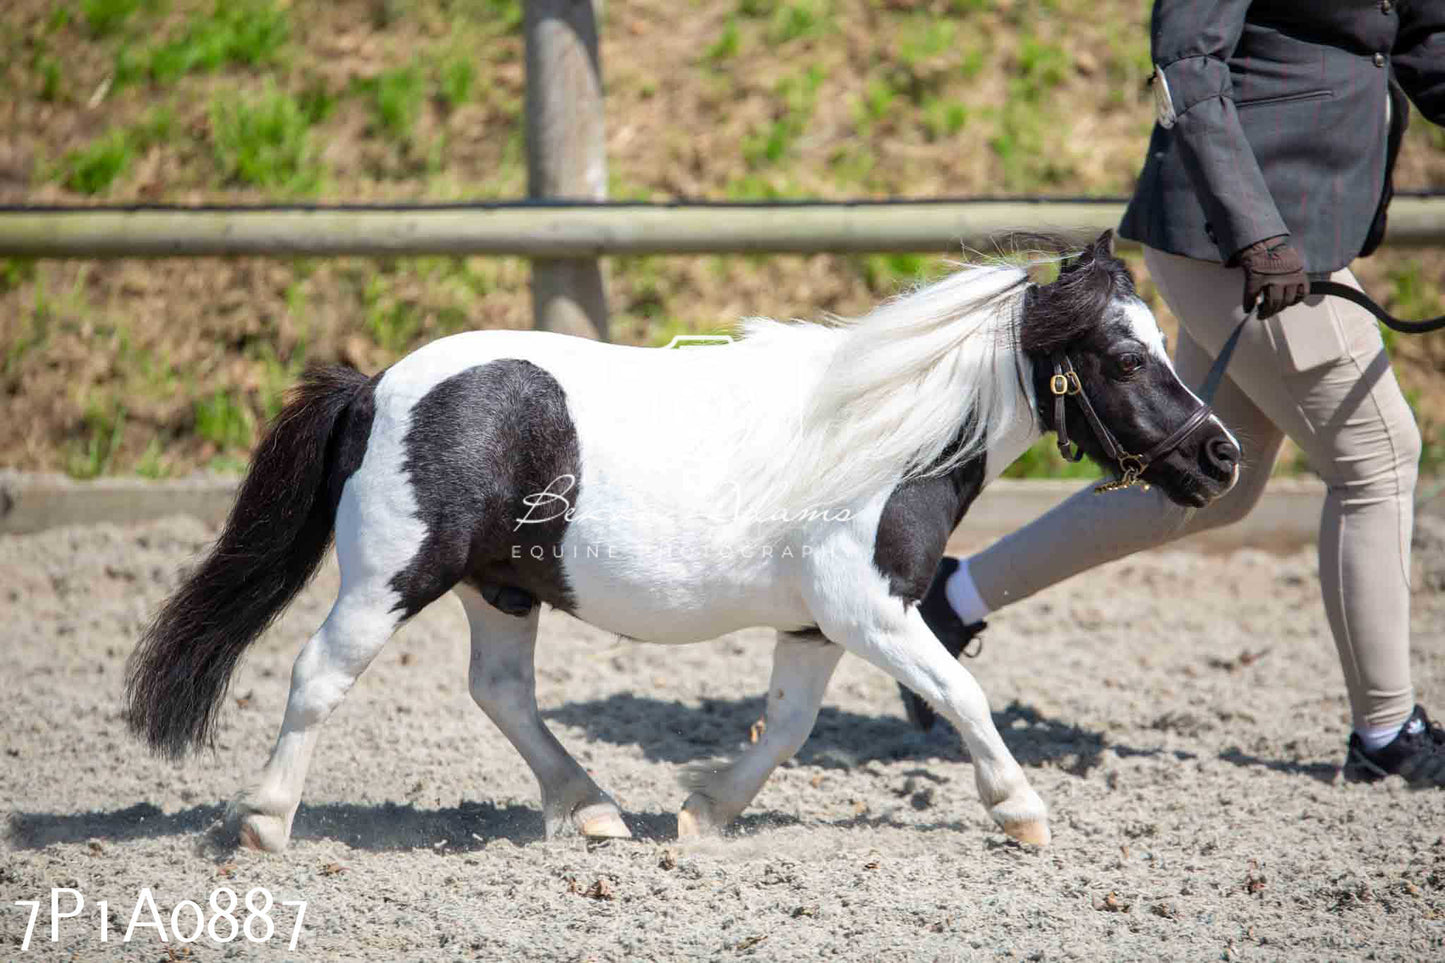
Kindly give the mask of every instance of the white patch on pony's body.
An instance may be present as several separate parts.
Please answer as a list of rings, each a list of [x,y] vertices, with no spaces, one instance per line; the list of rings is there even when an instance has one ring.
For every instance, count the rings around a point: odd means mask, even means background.
[[[1174,366],[1168,354],[1163,333],[1149,307],[1140,299],[1135,298],[1126,302],[1124,313],[1134,337],[1146,345],[1153,354],[1174,370]],[[1216,415],[1211,415],[1210,420],[1224,431],[1230,443],[1239,448],[1238,440]],[[1205,404],[1188,384],[1183,385],[1198,404]],[[1238,477],[1238,466],[1235,470],[1235,481]]]
[[[393,611],[401,597],[391,586],[391,578],[405,567],[421,548],[428,530],[418,515],[418,502],[404,470],[406,459],[404,440],[410,425],[411,401],[399,404],[394,399],[394,387],[385,375],[377,386],[374,421],[361,466],[346,480],[338,506],[335,527],[335,542],[342,578],[341,597],[347,597],[354,584],[377,596],[370,600],[375,611]]]
[[[1017,460],[1043,435],[1036,413],[1036,397],[1033,388],[1032,362],[1020,356],[1021,380],[1026,387],[1022,392],[1026,403],[1016,412],[1009,426],[992,442],[987,450],[983,486],[989,485]]]

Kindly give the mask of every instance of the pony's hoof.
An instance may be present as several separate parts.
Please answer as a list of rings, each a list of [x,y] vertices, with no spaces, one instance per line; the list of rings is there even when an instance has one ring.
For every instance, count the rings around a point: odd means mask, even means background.
[[[242,817],[239,824],[238,832],[240,845],[249,849],[271,853],[278,853],[284,851],[289,841],[284,822],[280,818],[256,812],[252,812]]]
[[[694,793],[685,802],[677,817],[677,835],[679,839],[694,839],[709,835],[717,835],[720,829],[712,815],[710,802],[699,794]]]
[[[1051,834],[1046,822],[1042,820],[1029,820],[1004,824],[1002,828],[1006,834],[1019,842],[1038,847],[1045,847],[1049,845],[1051,840]]]
[[[1010,837],[1023,843],[1040,847],[1047,846],[1051,840],[1046,807],[1033,789],[1025,784],[1015,786],[1006,798],[988,807],[988,811],[996,824]],[[985,794],[985,787],[980,786],[981,795]]]
[[[579,833],[586,837],[597,838],[632,838],[632,834],[625,824],[615,806],[609,803],[598,803],[583,807],[574,812],[572,819],[575,827]]]

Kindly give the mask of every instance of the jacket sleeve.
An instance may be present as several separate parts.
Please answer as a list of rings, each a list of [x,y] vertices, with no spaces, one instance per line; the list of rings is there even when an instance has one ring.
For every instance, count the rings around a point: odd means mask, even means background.
[[[1228,60],[1240,40],[1250,0],[1154,0],[1150,44],[1155,67],[1167,83],[1177,119],[1171,131],[1180,152],[1181,159],[1201,203],[1222,261],[1228,262],[1239,251],[1257,241],[1290,233],[1279,213],[1236,114]]]
[[[1400,4],[1401,16],[1400,30],[1392,55],[1395,76],[1423,116],[1433,124],[1445,126],[1445,3],[1438,2],[1424,3]]]

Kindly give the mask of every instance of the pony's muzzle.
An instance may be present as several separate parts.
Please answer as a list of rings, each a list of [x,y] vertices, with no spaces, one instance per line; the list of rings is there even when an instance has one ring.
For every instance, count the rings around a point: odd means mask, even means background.
[[[1221,434],[1208,440],[1202,445],[1200,458],[1203,469],[1216,479],[1222,481],[1232,479],[1237,472],[1241,459],[1241,450],[1227,435]]]

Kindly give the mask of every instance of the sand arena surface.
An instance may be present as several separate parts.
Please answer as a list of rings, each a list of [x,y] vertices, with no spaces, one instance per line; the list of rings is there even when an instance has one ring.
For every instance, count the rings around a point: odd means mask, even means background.
[[[276,899],[308,901],[298,949],[285,950],[294,911],[278,907],[271,944],[170,944],[179,959],[804,959],[1445,959],[1445,792],[1339,783],[1348,710],[1320,604],[1313,556],[1151,554],[1104,568],[999,614],[972,669],[990,696],[1000,730],[1051,810],[1054,846],[1037,852],[1006,841],[977,802],[970,765],[952,734],[915,735],[903,719],[892,681],[852,657],[842,662],[811,740],[766,786],[730,837],[683,846],[673,841],[681,766],[738,749],[761,712],[772,634],[751,630],[703,645],[669,648],[623,643],[561,614],[544,614],[538,657],[539,700],[556,735],[618,800],[637,840],[590,847],[577,836],[544,842],[535,782],[520,758],[472,703],[466,689],[467,632],[460,606],[449,597],[425,612],[387,647],[325,728],[288,852],[274,857],[229,849],[214,827],[226,799],[259,771],[282,715],[291,660],[335,597],[333,564],[255,647],[238,672],[215,750],[174,766],[148,757],[119,721],[123,665],[145,620],[212,533],[197,522],[179,519],[127,528],[100,526],[0,538],[0,638],[6,692],[0,710],[0,959],[166,960],[154,928],[119,943],[142,887],[150,887],[164,916],[183,898],[203,904],[216,887],[266,887]],[[1414,668],[1422,702],[1445,715],[1445,544],[1427,537],[1417,552]],[[81,889],[88,905],[53,944],[43,915],[29,952],[20,953],[26,914],[13,900],[46,899],[52,886]],[[110,903],[111,942],[101,945],[94,901]]]

